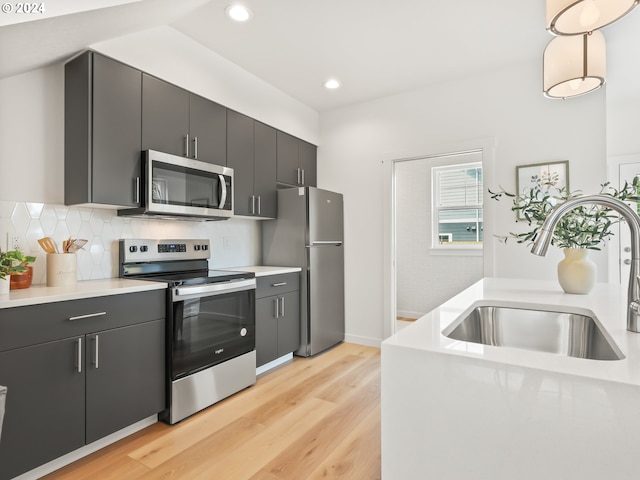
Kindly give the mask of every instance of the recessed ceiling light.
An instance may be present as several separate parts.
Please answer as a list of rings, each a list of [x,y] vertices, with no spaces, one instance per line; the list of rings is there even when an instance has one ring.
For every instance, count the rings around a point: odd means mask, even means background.
[[[229,5],[225,10],[227,16],[233,20],[240,22],[244,22],[249,20],[252,16],[252,12],[248,8],[243,5],[237,4]]]
[[[324,84],[325,88],[330,89],[336,89],[340,87],[341,85],[341,83],[336,79],[328,79]]]

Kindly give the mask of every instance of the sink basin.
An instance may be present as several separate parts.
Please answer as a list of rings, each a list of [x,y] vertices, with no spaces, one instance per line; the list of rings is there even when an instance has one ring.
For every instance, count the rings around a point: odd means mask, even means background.
[[[494,306],[478,306],[446,329],[442,333],[449,338],[461,341],[487,345],[525,349],[593,360],[622,360],[624,355],[600,324],[590,316],[574,313]]]

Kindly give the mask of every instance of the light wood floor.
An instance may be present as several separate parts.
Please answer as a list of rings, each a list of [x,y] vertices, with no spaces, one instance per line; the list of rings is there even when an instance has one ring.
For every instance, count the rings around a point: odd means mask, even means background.
[[[318,479],[380,480],[380,349],[350,344],[342,344],[311,359],[295,357],[293,361],[259,377],[255,385],[207,409],[172,427],[158,423],[99,451],[45,477],[49,480],[70,479],[208,479],[233,480],[256,479],[276,480],[285,479],[305,480]]]

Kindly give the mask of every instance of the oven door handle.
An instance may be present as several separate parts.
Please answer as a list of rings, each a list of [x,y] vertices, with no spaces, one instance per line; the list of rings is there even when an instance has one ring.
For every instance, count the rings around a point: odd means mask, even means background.
[[[256,288],[256,283],[255,279],[249,279],[247,280],[241,280],[219,283],[194,286],[178,287],[174,288],[174,299],[179,300],[187,298],[202,297],[242,291],[251,290]]]

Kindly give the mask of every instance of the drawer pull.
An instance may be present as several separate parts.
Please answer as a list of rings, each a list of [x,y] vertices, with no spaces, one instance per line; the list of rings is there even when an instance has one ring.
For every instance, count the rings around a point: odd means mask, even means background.
[[[272,284],[272,287],[278,287],[287,285],[287,282],[282,282],[280,283],[276,283]]]
[[[95,313],[94,313],[82,315],[71,317],[70,316],[69,321],[72,321],[84,319],[101,316],[106,315],[107,312],[97,312]]]

